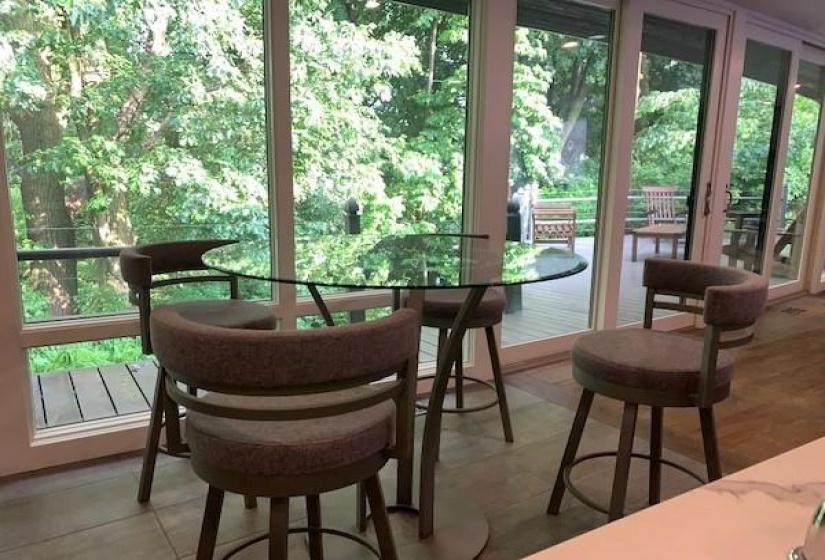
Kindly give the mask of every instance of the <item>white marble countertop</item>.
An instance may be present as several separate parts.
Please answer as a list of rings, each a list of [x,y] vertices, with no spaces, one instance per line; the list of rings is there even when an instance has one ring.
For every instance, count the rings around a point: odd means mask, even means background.
[[[791,548],[802,543],[816,507],[825,497],[825,437],[778,456],[604,526],[530,556],[528,560],[592,560],[596,559],[707,560],[785,560]]]

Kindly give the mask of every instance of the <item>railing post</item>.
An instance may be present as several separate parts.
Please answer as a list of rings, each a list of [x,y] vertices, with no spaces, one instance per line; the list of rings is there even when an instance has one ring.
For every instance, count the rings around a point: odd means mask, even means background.
[[[360,208],[356,200],[351,196],[344,204],[344,211],[345,229],[347,234],[361,234],[361,215]],[[364,322],[366,318],[365,310],[354,310],[349,312],[350,323]],[[350,291],[360,291],[357,289],[350,289]]]
[[[521,230],[521,216],[520,212],[521,206],[521,198],[518,194],[514,194],[509,199],[507,205],[507,232],[506,239],[510,241],[522,241]],[[506,304],[505,312],[510,313],[522,310],[522,293],[520,284],[514,286],[505,286]]]
[[[356,200],[351,196],[344,204],[344,216],[346,233],[351,234],[361,234],[361,217],[360,208]]]

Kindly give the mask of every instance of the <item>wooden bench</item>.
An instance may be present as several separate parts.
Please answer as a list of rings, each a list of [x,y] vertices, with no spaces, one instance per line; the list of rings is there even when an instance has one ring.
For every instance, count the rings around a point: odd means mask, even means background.
[[[576,214],[575,210],[570,204],[545,201],[537,201],[532,209],[532,239],[534,244],[547,243],[565,243],[570,251],[575,251]]]
[[[655,242],[655,253],[658,255],[660,251],[660,243],[661,239],[670,239],[672,244],[672,258],[676,259],[678,255],[678,244],[680,239],[686,235],[686,226],[681,224],[655,224],[636,229],[632,233],[632,254],[631,259],[634,263],[637,259],[638,238],[654,238]]]

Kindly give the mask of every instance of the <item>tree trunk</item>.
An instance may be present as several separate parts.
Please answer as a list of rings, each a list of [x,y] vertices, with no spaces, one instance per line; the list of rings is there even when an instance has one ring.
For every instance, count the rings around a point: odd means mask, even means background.
[[[433,19],[430,29],[428,43],[427,79],[426,88],[427,95],[431,94],[434,88],[435,74],[435,66],[438,42],[437,41],[439,28],[442,18],[440,16]]]
[[[71,217],[67,208],[63,175],[53,171],[28,172],[24,165],[21,170],[21,192],[28,238],[38,246],[45,248],[75,247],[76,243],[75,232]],[[77,282],[77,263],[73,260],[33,262],[30,270],[36,289],[49,297],[49,311],[56,316],[76,314]],[[11,118],[19,130],[24,157],[53,148],[61,141],[64,130],[57,116],[56,108],[48,99],[37,112],[12,114]]]
[[[565,105],[565,110],[562,116],[564,124],[562,130],[562,151],[564,152],[571,135],[579,118],[590,91],[586,81],[587,76],[590,69],[591,62],[590,57],[584,60],[577,59],[574,64]]]

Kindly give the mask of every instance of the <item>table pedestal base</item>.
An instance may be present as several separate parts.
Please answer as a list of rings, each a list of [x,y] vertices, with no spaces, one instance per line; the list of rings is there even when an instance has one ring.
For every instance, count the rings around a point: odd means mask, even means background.
[[[437,490],[435,503],[436,509],[434,534],[426,540],[418,540],[418,513],[408,508],[392,506],[395,500],[395,481],[386,475],[381,479],[385,497],[391,511],[389,516],[399,559],[408,560],[471,560],[480,555],[487,543],[490,532],[489,524],[481,509],[465,497],[454,492]],[[356,500],[354,487],[322,495],[322,521],[325,526],[356,532]],[[324,547],[328,557],[339,560],[375,560],[370,552],[344,539],[333,537],[324,537]],[[374,542],[373,523],[369,522],[365,537]],[[295,551],[297,559],[308,558],[308,551]],[[290,554],[294,551],[296,547],[291,547]]]

